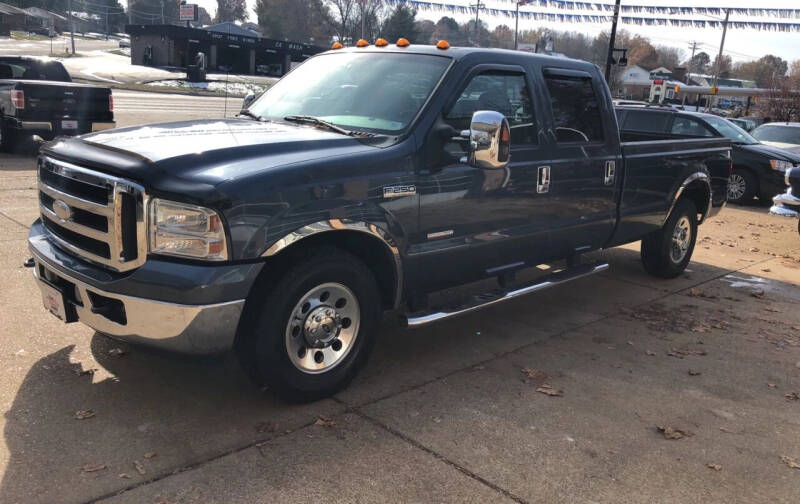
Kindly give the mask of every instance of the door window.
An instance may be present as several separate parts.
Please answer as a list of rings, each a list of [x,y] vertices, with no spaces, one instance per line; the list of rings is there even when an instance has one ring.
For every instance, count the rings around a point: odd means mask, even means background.
[[[674,119],[671,132],[674,135],[697,137],[711,137],[715,135],[700,122],[692,118],[686,117],[678,116]]]
[[[502,113],[508,120],[511,131],[511,145],[527,144],[536,143],[536,132],[530,90],[522,73],[509,72],[489,71],[474,76],[465,87],[452,107],[445,115],[445,121],[450,125],[459,130],[469,129],[473,113],[480,110],[489,110]]]
[[[585,77],[570,77],[554,74],[545,76],[555,123],[557,143],[594,142],[603,140],[602,116],[598,98],[593,87],[591,78]]]

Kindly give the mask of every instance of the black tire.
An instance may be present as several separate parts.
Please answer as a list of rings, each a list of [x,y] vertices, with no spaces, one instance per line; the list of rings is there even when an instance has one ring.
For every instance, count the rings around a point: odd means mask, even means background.
[[[651,275],[662,278],[674,278],[681,275],[690,261],[695,246],[697,235],[697,210],[695,205],[690,199],[680,199],[662,229],[649,235],[642,240],[641,249],[641,260],[646,271]],[[682,243],[686,248],[679,247]],[[688,238],[685,233],[689,233]]]
[[[759,186],[757,178],[748,170],[739,168],[735,168],[730,176],[728,187],[728,202],[740,204],[752,201],[755,196],[759,191]]]
[[[6,126],[4,122],[0,120],[0,152],[8,153],[12,152],[16,145],[17,138],[18,136],[14,130]]]
[[[370,270],[356,257],[338,249],[326,249],[319,253],[298,261],[258,299],[248,300],[248,308],[239,330],[235,345],[236,354],[249,377],[259,385],[265,385],[283,399],[290,402],[310,402],[330,396],[345,387],[368,359],[374,345],[381,315],[381,302],[377,284]],[[306,324],[313,324],[313,314],[328,307],[332,309],[336,320],[327,317],[319,327],[331,334],[327,322],[333,322],[332,330],[338,334],[327,347],[315,347],[306,341]],[[357,301],[337,310],[336,294],[325,299],[324,292],[315,301],[314,308],[306,310],[304,301],[307,294],[327,285],[343,287]],[[336,348],[337,340],[342,354],[332,358],[330,370],[303,371],[299,355],[312,357],[320,366],[327,364],[315,360],[320,355],[340,352]],[[355,322],[346,317],[338,320],[342,310],[353,309],[359,314]],[[351,345],[343,346],[345,330],[353,326]],[[298,359],[290,357],[289,345],[299,344]]]

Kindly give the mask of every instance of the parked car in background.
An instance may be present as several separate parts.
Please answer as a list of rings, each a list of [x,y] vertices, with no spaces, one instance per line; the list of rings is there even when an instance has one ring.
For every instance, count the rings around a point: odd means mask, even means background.
[[[129,48],[131,47],[131,43],[130,40],[131,39],[123,38],[119,40],[118,44],[120,48]]]
[[[27,57],[10,57],[0,57],[0,151],[8,151],[20,142],[35,134],[45,139],[51,139],[59,135],[76,135],[115,127],[112,93],[109,88],[72,83],[69,74],[60,62],[43,60]]]
[[[773,198],[773,205],[770,210],[771,214],[783,217],[797,218],[800,217],[800,168],[793,168],[786,171],[785,180],[787,188],[784,193],[779,194]],[[800,219],[798,219],[798,233],[800,233]]]
[[[757,127],[755,123],[747,119],[737,118],[728,118],[729,121],[740,128],[748,132],[751,132]]]
[[[769,145],[796,153],[800,153],[800,123],[796,122],[786,122],[784,123],[772,123],[761,125],[752,132],[753,137],[765,144]]]
[[[380,333],[382,312],[392,312],[410,327],[420,327],[608,269],[608,264],[591,262],[583,253],[641,240],[642,265],[649,274],[664,278],[679,277],[691,259],[699,225],[724,207],[732,146],[727,138],[692,138],[638,143],[621,142],[608,89],[600,70],[591,63],[524,52],[406,45],[332,50],[306,60],[244,109],[239,117],[147,125],[65,139],[43,146],[39,164],[41,218],[32,225],[28,241],[45,307],[66,322],[81,321],[100,332],[137,343],[191,353],[213,353],[233,348],[249,377],[290,400],[306,401],[328,396],[343,388],[365,362]],[[456,305],[436,305],[430,293],[493,277],[499,287]],[[544,263],[553,263],[545,276],[522,282],[519,271],[537,272]]]
[[[668,138],[729,138],[733,144],[733,171],[730,176],[728,188],[728,201],[736,203],[748,202],[757,196],[764,201],[768,201],[785,187],[784,180],[785,170],[800,165],[800,155],[768,145],[763,144],[751,135],[728,120],[711,114],[657,108],[617,107],[617,114],[621,132],[630,140],[658,140]]]

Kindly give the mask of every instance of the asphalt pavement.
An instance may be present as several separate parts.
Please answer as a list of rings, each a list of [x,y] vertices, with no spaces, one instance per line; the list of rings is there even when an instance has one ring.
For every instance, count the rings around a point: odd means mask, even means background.
[[[202,360],[166,355],[115,342],[79,324],[64,325],[44,310],[30,270],[25,268],[27,228],[38,215],[33,156],[0,154],[0,398],[0,504],[77,503],[227,503],[324,502],[710,503],[795,502],[800,494],[800,245],[795,220],[770,217],[763,206],[730,207],[701,227],[693,261],[683,276],[669,281],[650,278],[641,270],[636,243],[594,255],[610,263],[610,271],[414,332],[384,327],[370,363],[348,389],[328,400],[301,406],[284,404],[248,382],[232,355]],[[117,94],[119,124],[220,116],[218,98]]]
[[[158,122],[164,122],[180,120],[233,117],[241,110],[242,98],[238,97],[215,97],[118,90],[113,91],[116,121],[119,127]]]

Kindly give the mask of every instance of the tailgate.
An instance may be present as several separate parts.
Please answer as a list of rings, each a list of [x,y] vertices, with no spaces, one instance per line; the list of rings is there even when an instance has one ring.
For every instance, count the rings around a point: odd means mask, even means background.
[[[109,98],[111,94],[111,89],[86,86],[70,86],[59,83],[23,83],[21,87],[25,95],[25,119],[33,121],[46,121],[66,119],[96,121],[110,121],[114,118],[110,108]]]

